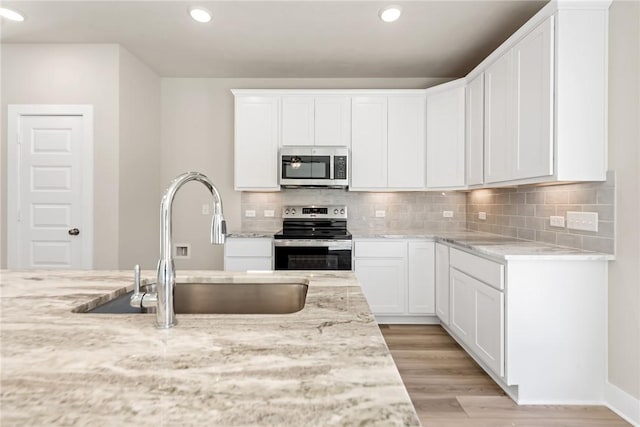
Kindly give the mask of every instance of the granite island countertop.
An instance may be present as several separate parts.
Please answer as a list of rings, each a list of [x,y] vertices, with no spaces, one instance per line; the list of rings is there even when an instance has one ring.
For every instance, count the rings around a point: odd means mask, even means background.
[[[306,277],[309,281],[306,305],[300,312],[282,315],[178,315],[179,325],[169,330],[155,329],[153,314],[97,314],[71,312],[111,298],[132,289],[132,273],[113,271],[1,271],[0,275],[1,331],[1,426],[45,425],[254,426],[351,426],[355,425],[408,426],[420,425],[408,395],[355,276],[350,272],[279,272],[269,276],[282,275]],[[228,281],[241,280],[247,273],[178,271],[178,280],[204,276]]]

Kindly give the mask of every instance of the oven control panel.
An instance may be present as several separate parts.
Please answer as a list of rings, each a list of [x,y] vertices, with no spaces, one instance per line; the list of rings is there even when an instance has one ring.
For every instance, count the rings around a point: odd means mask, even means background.
[[[323,219],[347,219],[347,207],[343,205],[338,206],[285,206],[283,212],[283,219],[310,219],[314,218]]]

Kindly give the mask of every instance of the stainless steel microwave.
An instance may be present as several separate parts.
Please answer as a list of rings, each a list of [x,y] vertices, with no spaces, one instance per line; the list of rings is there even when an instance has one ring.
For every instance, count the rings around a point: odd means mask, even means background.
[[[280,154],[280,185],[286,187],[331,187],[336,188],[348,186],[348,149],[344,147],[321,147],[299,146],[281,147]]]

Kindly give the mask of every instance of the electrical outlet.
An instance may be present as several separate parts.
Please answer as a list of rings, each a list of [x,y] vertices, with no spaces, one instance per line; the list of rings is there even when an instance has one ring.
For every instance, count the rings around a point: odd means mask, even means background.
[[[210,213],[210,205],[208,204],[203,204],[202,207],[202,211],[201,209],[202,215],[209,215]]]
[[[478,219],[481,220],[485,220],[487,219],[486,212],[479,212],[478,215]]]
[[[176,243],[178,244],[174,244],[174,249],[173,247],[174,253],[174,258],[179,259],[190,259],[191,249],[191,245],[187,243]]]
[[[598,213],[594,212],[580,212],[569,211],[567,214],[567,228],[572,229],[597,232],[598,230]]]
[[[245,210],[245,217],[255,217],[256,215],[256,211],[254,210]]]
[[[565,226],[565,218],[562,216],[550,216],[550,226],[556,227],[560,227],[564,228]]]
[[[267,218],[273,218],[275,215],[275,211],[273,210],[264,210],[263,212],[263,216]]]
[[[386,214],[386,211],[384,210],[376,210],[375,213],[375,217],[378,218],[385,218]]]
[[[446,210],[442,212],[443,217],[448,218],[452,218],[454,216],[454,212],[452,211]]]

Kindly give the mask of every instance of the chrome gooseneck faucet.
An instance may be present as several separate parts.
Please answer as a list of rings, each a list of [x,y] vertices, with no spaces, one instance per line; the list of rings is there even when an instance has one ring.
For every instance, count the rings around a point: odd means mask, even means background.
[[[190,181],[198,181],[207,187],[214,198],[214,209],[211,227],[211,243],[218,245],[225,243],[226,225],[223,215],[222,201],[218,190],[208,177],[198,172],[187,172],[175,178],[166,190],[161,202],[160,216],[160,258],[157,269],[157,295],[149,295],[141,294],[137,288],[131,299],[131,305],[137,307],[156,306],[156,327],[165,329],[173,327],[177,322],[175,318],[174,303],[175,271],[172,253],[172,204],[177,191],[186,183]]]

